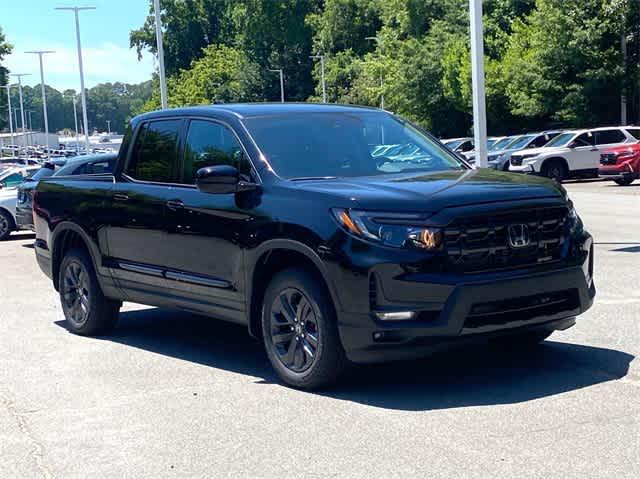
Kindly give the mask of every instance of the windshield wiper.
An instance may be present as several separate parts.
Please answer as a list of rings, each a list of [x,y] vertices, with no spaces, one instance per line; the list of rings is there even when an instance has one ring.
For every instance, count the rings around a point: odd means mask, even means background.
[[[334,176],[310,176],[306,177],[302,177],[290,178],[290,181],[298,181],[317,180],[322,180],[335,179],[338,177]]]

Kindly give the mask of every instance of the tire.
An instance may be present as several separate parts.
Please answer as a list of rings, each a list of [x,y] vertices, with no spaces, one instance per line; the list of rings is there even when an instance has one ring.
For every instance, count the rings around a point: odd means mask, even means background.
[[[531,348],[537,346],[551,336],[554,331],[545,331],[529,331],[501,337],[494,342],[496,344],[503,349],[510,350],[519,350]]]
[[[104,334],[112,330],[116,324],[121,303],[105,297],[98,282],[92,262],[87,252],[82,249],[71,249],[65,256],[62,261],[59,274],[59,291],[61,304],[69,331],[77,335],[90,336]]]
[[[619,179],[615,179],[614,182],[620,186],[628,186],[632,184],[634,180],[634,178],[632,177],[626,177]]]
[[[559,183],[563,182],[562,181],[567,175],[566,169],[562,162],[557,160],[551,160],[543,164],[542,171],[542,175]]]
[[[15,229],[15,225],[13,219],[9,213],[3,210],[0,210],[0,241],[6,240],[14,229]]]
[[[346,371],[349,363],[346,357],[338,332],[335,309],[331,299],[325,289],[313,275],[302,269],[294,268],[282,271],[273,277],[265,293],[262,308],[262,328],[265,350],[274,369],[283,382],[293,387],[308,390],[323,388],[338,381]]]

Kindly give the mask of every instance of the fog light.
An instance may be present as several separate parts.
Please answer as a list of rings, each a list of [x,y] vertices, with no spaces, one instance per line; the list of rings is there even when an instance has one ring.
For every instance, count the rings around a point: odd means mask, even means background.
[[[396,321],[409,320],[413,319],[416,313],[411,311],[400,311],[398,312],[379,312],[375,313],[377,318],[380,320],[391,321]]]

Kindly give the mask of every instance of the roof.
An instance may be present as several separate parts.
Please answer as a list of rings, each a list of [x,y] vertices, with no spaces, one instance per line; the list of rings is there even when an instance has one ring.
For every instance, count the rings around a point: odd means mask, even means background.
[[[150,112],[139,116],[138,119],[143,119],[148,117],[192,115],[196,114],[198,115],[207,116],[212,114],[231,115],[241,119],[254,117],[298,113],[350,113],[367,111],[374,112],[379,112],[384,111],[377,108],[359,106],[315,103],[238,103],[236,104],[218,104],[179,108]]]

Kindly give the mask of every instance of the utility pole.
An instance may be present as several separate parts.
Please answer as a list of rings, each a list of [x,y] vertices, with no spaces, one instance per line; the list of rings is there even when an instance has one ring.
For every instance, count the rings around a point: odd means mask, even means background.
[[[33,110],[26,110],[28,122],[27,122],[29,133],[29,142],[31,146],[35,146],[34,143],[33,139],[32,120],[31,115],[33,112]]]
[[[56,53],[53,51],[28,51],[27,53],[37,54],[39,57],[39,61],[41,81],[41,92],[43,107],[43,113],[45,133],[45,141],[46,149],[48,152],[49,144],[49,138],[48,117],[46,100],[45,83],[44,79],[43,56],[45,54],[52,53]]]
[[[26,146],[26,139],[25,120],[24,109],[22,89],[21,78],[24,76],[28,76],[31,74],[12,74],[10,75],[18,78],[19,98],[20,103],[21,121],[22,132],[23,136],[22,141],[23,139],[23,146],[27,147]]]
[[[621,126],[627,125],[627,104],[626,89],[623,83],[621,94]],[[623,72],[626,72],[627,60],[627,36],[624,32],[621,36],[621,44],[622,62],[622,66]]]
[[[482,5],[482,0],[469,0],[470,10],[471,46],[472,82],[473,98],[474,140],[476,155],[476,164],[483,168],[488,167],[487,148],[487,135],[486,114],[485,91],[484,56],[483,28]]]
[[[284,84],[283,75],[283,69],[269,69],[270,72],[279,72],[280,82],[281,98],[281,102],[285,102]]]
[[[161,24],[159,0],[154,0],[153,3],[154,7],[154,11],[156,35],[157,52],[159,69],[161,104],[162,109],[168,109],[167,95],[164,60],[163,39]]]
[[[57,7],[56,10],[69,10],[74,12],[75,19],[77,46],[80,79],[82,110],[84,128],[85,140],[87,152],[90,152],[90,144],[88,132],[88,126],[87,111],[83,69],[80,34],[79,16],[77,12],[84,10],[95,10],[96,7],[79,7],[75,6],[73,7]]]
[[[9,123],[10,130],[11,144],[14,145],[16,144],[15,141],[13,125],[12,110],[11,105],[10,86],[10,85],[7,81],[7,85],[4,85],[3,88],[6,88],[7,92],[8,111]]]
[[[111,121],[110,120],[106,120],[106,121],[108,128],[108,134],[110,137],[111,133],[110,125]]]
[[[323,103],[327,103],[326,91],[325,76],[325,64],[324,62],[325,58],[324,54],[319,54],[321,55],[313,55],[309,57],[312,59],[319,59],[321,64],[321,79],[322,95],[322,99]]]

